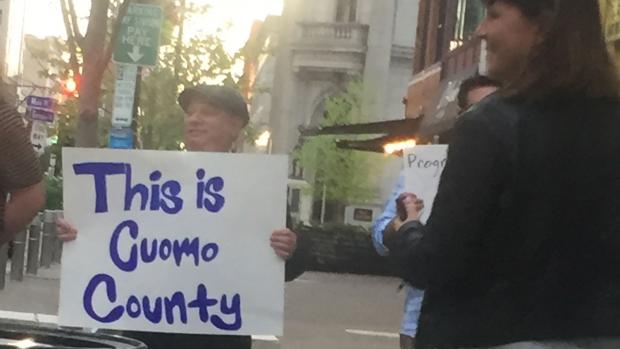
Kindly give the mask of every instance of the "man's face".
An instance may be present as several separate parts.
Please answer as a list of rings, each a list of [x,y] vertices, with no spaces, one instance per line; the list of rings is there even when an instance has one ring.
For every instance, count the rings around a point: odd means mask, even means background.
[[[471,106],[477,103],[489,95],[495,92],[498,88],[494,86],[479,86],[481,87],[476,87],[470,90],[467,95],[467,105],[465,110]]]
[[[197,100],[191,102],[186,112],[184,125],[185,127],[184,136],[187,151],[229,152],[244,126],[243,121],[238,117],[232,116],[204,101]]]
[[[488,76],[493,79],[502,83],[508,83],[515,79],[515,74],[520,72],[526,63],[532,49],[540,39],[540,31],[538,25],[524,16],[519,8],[505,1],[499,0],[492,3],[487,9],[487,14],[476,31],[477,35],[487,41],[487,56]]]

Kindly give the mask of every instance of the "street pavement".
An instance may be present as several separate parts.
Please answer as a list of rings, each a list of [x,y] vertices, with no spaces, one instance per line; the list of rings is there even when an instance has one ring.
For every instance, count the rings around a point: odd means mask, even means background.
[[[398,348],[398,331],[404,298],[403,292],[398,292],[399,281],[393,278],[307,272],[295,281],[287,283],[285,294],[284,336],[279,339],[279,348],[290,349],[318,349],[327,348],[350,349],[390,349]],[[7,274],[7,284],[5,289],[0,291],[0,310],[20,312],[33,312],[41,314],[56,314],[58,306],[59,282],[59,266],[56,265],[49,269],[41,269],[36,277],[26,275],[23,282],[10,281]],[[264,347],[259,344],[254,348]]]

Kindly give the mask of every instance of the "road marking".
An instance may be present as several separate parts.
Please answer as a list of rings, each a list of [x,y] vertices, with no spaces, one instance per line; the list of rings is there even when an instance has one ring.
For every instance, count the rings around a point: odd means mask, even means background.
[[[367,336],[381,337],[394,338],[399,338],[401,334],[395,333],[382,332],[350,329],[346,329],[345,332],[352,334]]]

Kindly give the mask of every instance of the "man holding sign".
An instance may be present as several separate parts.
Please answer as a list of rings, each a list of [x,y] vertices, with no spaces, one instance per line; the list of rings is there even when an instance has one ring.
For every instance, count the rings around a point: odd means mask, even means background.
[[[228,152],[249,120],[247,105],[239,93],[227,87],[204,85],[186,89],[179,97],[179,103],[185,112],[185,141],[187,149],[192,152]],[[145,342],[151,348],[251,348],[251,340],[250,336],[222,335],[201,335],[195,329],[190,331],[195,334],[181,334],[150,332],[126,332],[125,334]],[[238,183],[242,186],[244,179],[237,175],[235,179],[215,176],[200,168],[195,175],[198,180],[198,197],[196,203],[197,207],[209,213],[219,213],[225,206],[243,205],[260,206],[253,214],[269,211],[271,206],[277,207],[285,205],[284,201],[266,205],[262,202],[244,203],[245,198],[243,194],[229,189],[235,196],[225,195],[224,181]],[[238,294],[212,298],[207,297],[207,288],[202,284],[198,286],[196,299],[187,304],[187,314],[192,307],[200,310],[200,318],[218,329],[215,333],[233,333],[241,328],[241,305],[244,299]],[[150,244],[145,239],[140,246],[141,262],[149,263],[156,259],[164,259],[162,251],[172,250],[178,266],[184,262],[183,258],[191,254],[191,250],[185,241],[161,239],[159,254],[148,256],[147,251]],[[289,229],[285,228],[273,231],[270,238],[271,247],[278,257],[287,260],[292,256],[296,248],[296,234]],[[181,187],[175,187],[175,180],[161,183],[162,209],[172,211],[175,215],[183,208],[190,208],[195,202],[183,201],[179,194]],[[211,263],[217,263],[218,252],[220,262],[230,264],[239,262],[222,255],[227,246],[223,243],[210,242],[203,245],[194,261],[197,267],[201,262],[207,269]],[[114,243],[110,242],[112,260],[122,269],[136,269],[138,263],[131,264],[121,258],[124,246],[111,247]],[[74,240],[78,231],[66,221],[58,221],[59,237],[65,241]],[[123,226],[119,225],[112,236],[112,241],[125,230],[136,240],[138,233],[138,224],[127,223]],[[287,281],[301,273],[302,267],[297,260],[287,264],[285,272]],[[244,166],[257,168],[259,159],[247,157]],[[214,154],[212,158],[221,157],[222,162],[232,163],[239,160],[220,154]],[[242,268],[249,269],[247,261],[244,266],[238,265],[237,270],[227,270],[222,272],[238,274],[242,277]],[[135,198],[135,190],[140,184],[129,189],[129,208]],[[152,181],[158,183],[163,171],[154,171],[150,176]],[[147,314],[146,300],[143,304],[144,315],[152,322],[153,314]],[[131,308],[128,301],[127,314],[134,318],[136,307]],[[267,193],[272,185],[266,185],[254,191]],[[163,163],[174,154],[160,153]],[[248,280],[244,282],[258,289],[257,281]],[[231,212],[238,217],[246,217],[248,212]],[[233,324],[227,321],[226,316],[232,316],[236,319]],[[163,247],[166,240],[172,248],[167,250]],[[205,227],[187,226],[187,229],[204,229]],[[184,248],[178,246],[186,246],[177,256],[173,252]],[[188,318],[181,313],[181,320],[185,323]],[[253,241],[238,241],[239,246]],[[213,297],[213,288],[209,288],[209,296]],[[256,219],[263,222],[265,214]],[[155,247],[157,240],[153,239],[150,243]],[[205,226],[212,231],[217,229],[210,226]],[[255,246],[256,250],[262,250],[262,246]],[[200,154],[187,153],[190,157]],[[249,223],[240,221],[239,226]],[[261,269],[261,265],[257,264],[254,268]],[[249,195],[250,200],[255,200]],[[284,175],[281,181],[285,181]]]

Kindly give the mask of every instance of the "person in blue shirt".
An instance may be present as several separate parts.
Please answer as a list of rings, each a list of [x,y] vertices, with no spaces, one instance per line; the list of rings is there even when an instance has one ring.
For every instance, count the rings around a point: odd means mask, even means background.
[[[423,297],[423,291],[412,287],[409,285],[405,285],[406,298],[404,308],[404,313],[400,330],[400,345],[401,349],[409,349],[414,348],[414,339],[417,329],[417,324]],[[379,218],[374,222],[372,234],[374,247],[379,254],[386,257],[390,252],[383,244],[383,234],[386,229],[391,224],[396,214],[396,200],[404,191],[404,176],[401,174],[395,187],[384,206],[383,212]]]
[[[400,349],[411,349],[415,348],[415,337],[417,330],[417,325],[423,299],[424,292],[411,286],[406,284],[404,288],[406,293],[406,298],[404,308],[404,313],[400,330]],[[380,255],[385,256],[389,255],[389,251],[383,243],[384,232],[388,231],[396,215],[396,199],[405,192],[404,187],[404,176],[401,174],[396,185],[385,204],[381,216],[374,222],[372,234],[373,244],[376,250]],[[484,76],[477,76],[464,80],[461,84],[457,100],[460,111],[464,111],[490,94],[496,91],[498,87],[497,83]]]

